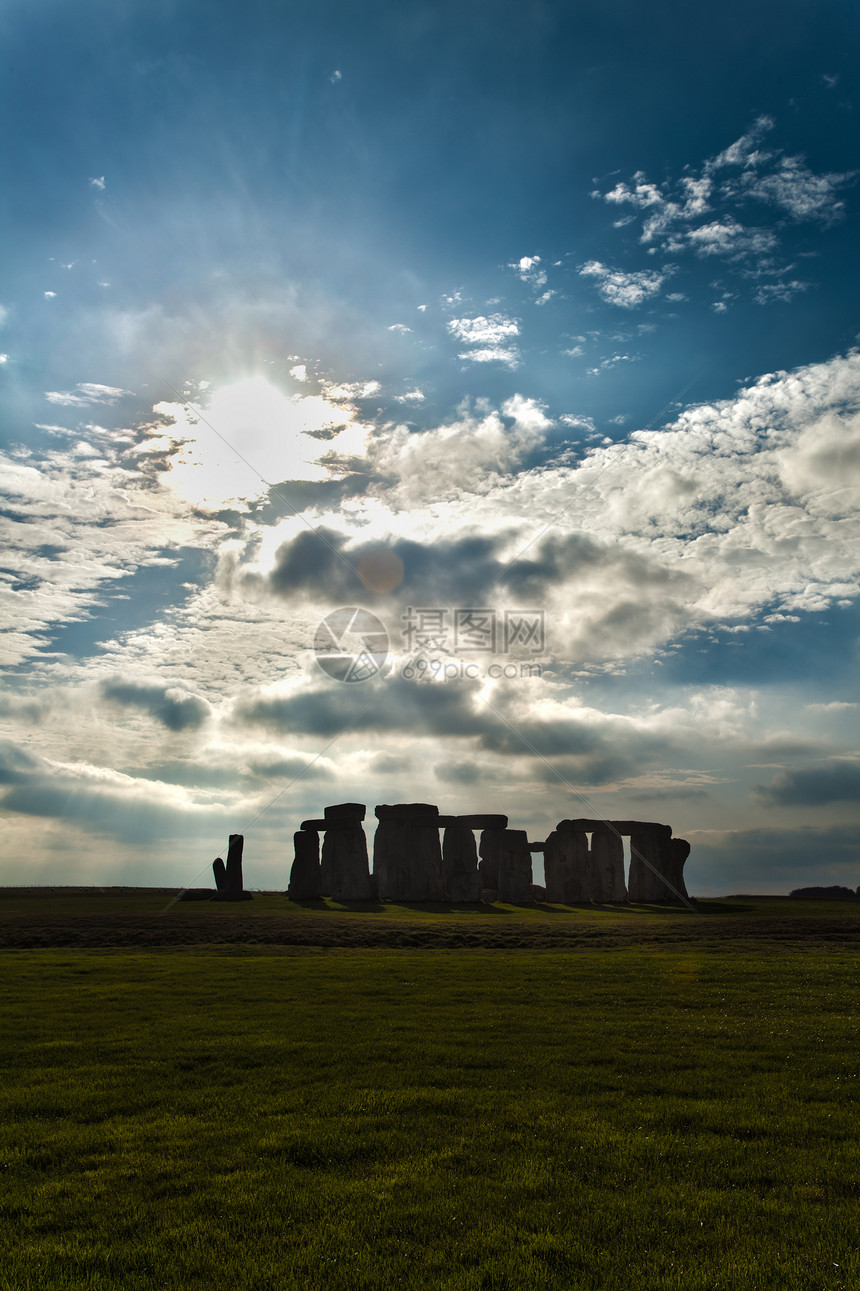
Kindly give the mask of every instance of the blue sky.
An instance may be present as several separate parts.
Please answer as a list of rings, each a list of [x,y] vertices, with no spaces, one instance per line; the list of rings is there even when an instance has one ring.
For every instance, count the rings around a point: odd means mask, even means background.
[[[857,481],[860,447],[856,9],[846,4],[417,4],[9,3],[2,7],[3,218],[0,639],[0,807],[8,840],[3,882],[189,882],[225,845],[226,833],[247,828],[248,883],[285,887],[293,828],[328,801],[431,800],[444,810],[499,809],[540,838],[563,816],[601,814],[664,820],[691,840],[690,888],[703,894],[857,882]],[[512,649],[501,677],[446,638],[413,676],[400,618],[410,608],[544,611],[543,653]],[[393,643],[385,669],[366,683],[337,683],[318,668],[312,648],[320,619],[351,603],[376,613]],[[371,569],[402,571],[383,592]]]

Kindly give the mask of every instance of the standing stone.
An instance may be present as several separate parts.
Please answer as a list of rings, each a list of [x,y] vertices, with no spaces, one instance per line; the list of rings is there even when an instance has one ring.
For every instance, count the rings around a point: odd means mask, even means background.
[[[443,866],[438,824],[438,808],[429,804],[397,804],[376,806],[375,813],[379,821],[374,839],[373,868],[379,900],[401,902],[437,902],[443,900]]]
[[[481,882],[478,870],[478,861],[474,835],[469,826],[458,823],[445,827],[442,845],[442,882],[443,900],[453,902],[478,902],[480,895]]]
[[[340,901],[368,901],[372,898],[366,839],[362,825],[357,822],[346,821],[327,828],[322,849],[320,892]]]
[[[545,841],[544,860],[547,899],[550,903],[573,904],[589,902],[593,899],[594,884],[587,835],[582,831],[558,830],[552,832]]]
[[[679,892],[681,896],[689,898],[683,874],[684,865],[690,854],[691,846],[687,840],[679,838],[671,838],[669,845],[669,859],[668,876],[674,888]],[[675,900],[674,894],[670,893],[670,899]]]
[[[226,881],[227,891],[234,894],[241,893],[243,889],[243,881],[242,864],[243,858],[244,836],[240,834],[232,834],[229,836],[228,855],[226,865]]]
[[[301,830],[294,833],[294,859],[291,869],[287,896],[294,901],[319,899],[321,879],[319,835],[316,831]]]
[[[631,835],[631,856],[628,886],[629,901],[639,903],[646,903],[677,899],[661,879],[663,875],[670,879],[671,861],[670,857],[671,839],[651,832]]]
[[[593,883],[593,900],[599,902],[625,903],[627,897],[624,874],[624,860],[623,839],[609,828],[592,832],[591,849],[591,863]]]
[[[499,883],[500,850],[502,838],[505,829],[501,827],[485,828],[481,834],[479,845],[479,871],[481,887],[485,889],[498,891]]]
[[[500,832],[498,883],[499,899],[503,902],[520,904],[533,902],[531,853],[529,849],[526,831],[507,829]]]
[[[225,866],[222,858],[218,857],[213,863],[213,873],[217,891],[225,891],[227,888],[227,879]]]

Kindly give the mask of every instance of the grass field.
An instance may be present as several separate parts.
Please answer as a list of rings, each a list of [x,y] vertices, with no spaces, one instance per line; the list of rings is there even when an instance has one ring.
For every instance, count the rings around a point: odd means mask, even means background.
[[[638,930],[609,945],[599,938],[572,949],[364,948],[227,941],[218,948],[16,949],[3,952],[0,1288],[48,1288],[554,1288],[852,1288],[860,1285],[858,1116],[860,960],[854,914],[812,902],[787,921],[784,905],[723,902],[706,917],[663,912],[471,912],[485,926],[504,919],[537,938],[543,925]],[[267,898],[237,908],[175,907],[165,919],[193,929],[203,919],[271,921],[294,927],[382,922],[405,933],[470,926],[466,912],[289,910]],[[4,925],[34,930],[35,906],[15,911],[5,894]],[[677,942],[679,928],[724,928],[729,951],[708,936]],[[125,911],[138,928],[162,917],[164,893],[150,907]],[[729,935],[742,921],[759,927],[758,942]],[[65,913],[43,906],[46,928]]]

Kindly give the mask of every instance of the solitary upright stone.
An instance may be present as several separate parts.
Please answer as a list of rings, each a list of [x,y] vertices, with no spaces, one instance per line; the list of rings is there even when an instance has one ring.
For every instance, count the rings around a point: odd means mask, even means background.
[[[301,830],[294,833],[294,859],[291,869],[287,896],[293,901],[314,900],[320,897],[320,859],[319,836],[316,831]]]
[[[552,832],[545,841],[544,866],[548,902],[566,904],[586,903],[592,900],[594,887],[591,858],[586,834],[580,831],[558,830]]]
[[[675,895],[662,879],[668,878],[671,884],[670,870],[671,839],[653,833],[631,834],[631,855],[628,887],[629,901],[639,903],[676,900]]]
[[[500,901],[519,904],[534,902],[532,890],[532,866],[526,831],[507,829],[502,831],[499,846],[499,879],[498,884]]]
[[[591,862],[593,885],[593,901],[620,903],[626,901],[627,897],[624,874],[624,859],[623,840],[617,833],[609,829],[593,831],[591,843]]]
[[[225,891],[227,888],[227,879],[225,866],[222,858],[218,857],[213,863],[213,873],[217,891]]]
[[[457,823],[447,826],[444,831],[442,846],[442,879],[443,899],[452,902],[478,902],[480,895],[481,881],[479,876],[477,852],[473,832],[467,826]]]
[[[227,892],[238,893],[243,891],[243,879],[242,864],[243,858],[244,836],[240,834],[233,834],[229,835],[228,855],[226,865],[226,876]]]
[[[339,901],[367,901],[371,899],[371,887],[365,833],[360,823],[342,826],[338,821],[339,827],[327,830],[323,844],[321,866],[321,892]]]

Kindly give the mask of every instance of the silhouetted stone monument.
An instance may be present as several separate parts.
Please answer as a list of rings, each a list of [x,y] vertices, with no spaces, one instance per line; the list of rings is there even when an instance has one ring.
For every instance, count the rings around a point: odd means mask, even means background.
[[[224,873],[224,887],[219,887],[212,897],[213,900],[224,901],[246,901],[252,899],[252,894],[243,890],[243,858],[244,836],[240,834],[230,834],[229,839],[227,860]],[[219,872],[216,868],[217,862],[213,864],[217,884]]]
[[[533,902],[532,885],[532,867],[527,835],[525,830],[506,829],[500,831],[499,850],[498,890],[500,902],[521,904]]]
[[[226,891],[227,887],[227,879],[225,866],[222,858],[218,857],[213,863],[213,873],[217,891]]]
[[[665,826],[667,833],[645,832],[631,834],[631,855],[628,888],[629,901],[636,903],[645,903],[677,900],[676,895],[664,881],[664,876],[682,897],[686,895],[682,874],[684,857],[680,861],[680,866],[673,858],[672,841],[682,842],[684,840],[672,840],[669,828]],[[676,849],[675,855],[680,856],[680,849]],[[673,880],[674,875],[681,883]]]
[[[314,900],[320,897],[321,873],[319,835],[315,830],[303,829],[294,833],[294,859],[291,869],[287,896],[294,901]]]
[[[431,804],[413,803],[377,806],[374,811],[379,823],[374,836],[373,867],[379,899],[400,902],[437,902],[443,900],[442,854],[439,836],[438,808]]]
[[[341,901],[369,901],[372,895],[365,833],[362,824],[366,811],[365,804],[346,803],[324,809],[325,834],[323,843],[320,870],[320,894]]]
[[[549,835],[544,844],[544,864],[547,898],[550,903],[573,904],[589,902],[593,899],[594,885],[590,852],[586,832],[558,829]]]
[[[444,830],[442,845],[442,900],[454,902],[478,902],[480,895],[480,882],[476,844],[472,829],[453,818],[454,823],[447,824]]]
[[[230,834],[229,839],[226,872],[227,892],[241,892],[243,888],[243,873],[242,869],[244,840],[244,836],[240,834]]]
[[[624,873],[624,850],[622,838],[611,828],[600,829],[592,832],[591,846],[592,900],[597,902],[618,903],[626,902],[627,896]]]
[[[486,827],[481,833],[479,844],[479,871],[481,886],[484,890],[499,892],[499,871],[501,838],[506,826],[496,827]]]

